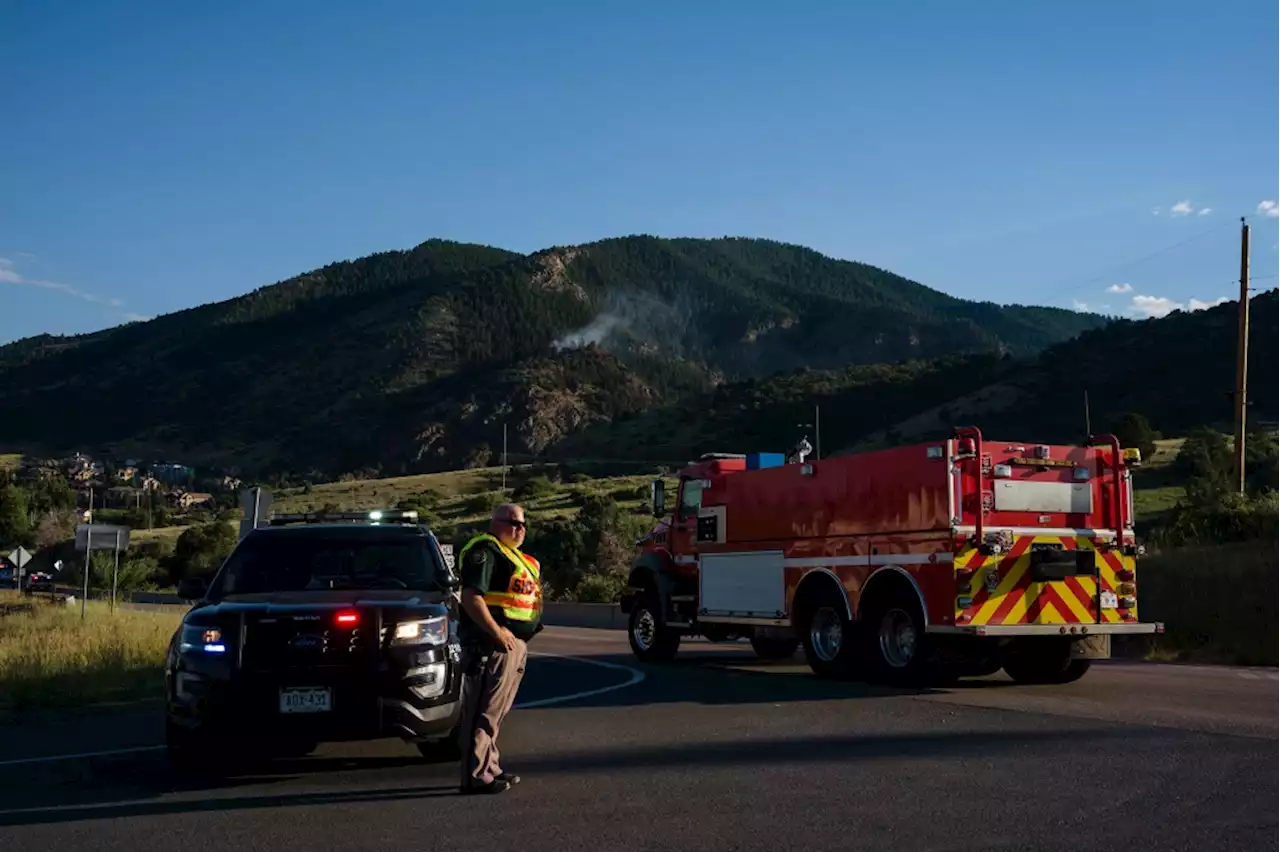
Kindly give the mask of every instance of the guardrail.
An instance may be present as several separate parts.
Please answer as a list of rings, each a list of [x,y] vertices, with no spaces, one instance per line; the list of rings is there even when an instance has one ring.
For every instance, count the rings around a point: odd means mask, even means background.
[[[573,627],[607,629],[627,629],[627,616],[623,614],[617,604],[576,603],[566,602],[549,602],[544,605],[543,623],[549,626]]]

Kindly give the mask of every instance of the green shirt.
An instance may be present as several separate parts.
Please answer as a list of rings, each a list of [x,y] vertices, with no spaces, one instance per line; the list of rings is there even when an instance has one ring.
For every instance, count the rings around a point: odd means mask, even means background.
[[[463,557],[460,568],[462,590],[472,589],[481,594],[493,591],[505,591],[510,584],[513,567],[505,556],[489,541],[481,541],[471,547]],[[497,623],[508,628],[517,638],[528,641],[540,630],[538,621],[525,622],[508,620],[501,609],[490,606],[489,611]],[[466,610],[462,608],[459,619],[459,638],[464,644],[493,642],[483,628],[475,622]]]

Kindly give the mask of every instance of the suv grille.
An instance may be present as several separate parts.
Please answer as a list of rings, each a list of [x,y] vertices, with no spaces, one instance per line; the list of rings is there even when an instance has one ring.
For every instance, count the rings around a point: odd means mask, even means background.
[[[355,666],[362,662],[369,643],[365,640],[375,632],[360,625],[351,629],[333,627],[326,620],[316,617],[280,617],[247,621],[243,650],[243,664],[246,669],[271,670],[309,668],[324,666]]]

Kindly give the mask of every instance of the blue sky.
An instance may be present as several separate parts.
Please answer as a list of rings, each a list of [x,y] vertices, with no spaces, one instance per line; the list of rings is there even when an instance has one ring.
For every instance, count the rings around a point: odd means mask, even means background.
[[[400,2],[33,2],[5,4],[0,14],[0,71],[5,120],[0,137],[0,341],[41,333],[78,333],[231,297],[330,262],[443,237],[527,251],[637,232],[687,236],[751,235],[803,243],[830,255],[873,263],[961,297],[1106,310],[1141,317],[1234,295],[1241,215],[1254,216],[1252,268],[1261,288],[1276,286],[1277,228],[1278,173],[1277,6],[1274,0],[962,4],[933,0],[909,4],[750,2]]]

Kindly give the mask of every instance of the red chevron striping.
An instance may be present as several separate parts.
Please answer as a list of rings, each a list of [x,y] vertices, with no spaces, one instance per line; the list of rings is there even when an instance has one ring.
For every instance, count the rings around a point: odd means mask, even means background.
[[[1063,621],[1072,622],[1076,621],[1073,613],[1059,595],[1057,591],[1053,586],[1046,584],[1041,593],[1040,598],[1045,599],[1055,608]]]
[[[997,609],[990,618],[990,623],[997,624],[1004,624],[1010,613],[1024,596],[1027,589],[1031,584],[1033,573],[1028,567],[1013,588],[1006,595]]]
[[[1078,577],[1068,577],[1065,582],[1069,589],[1084,606],[1091,616],[1095,616],[1095,601],[1093,597],[1088,594],[1080,583]]]

